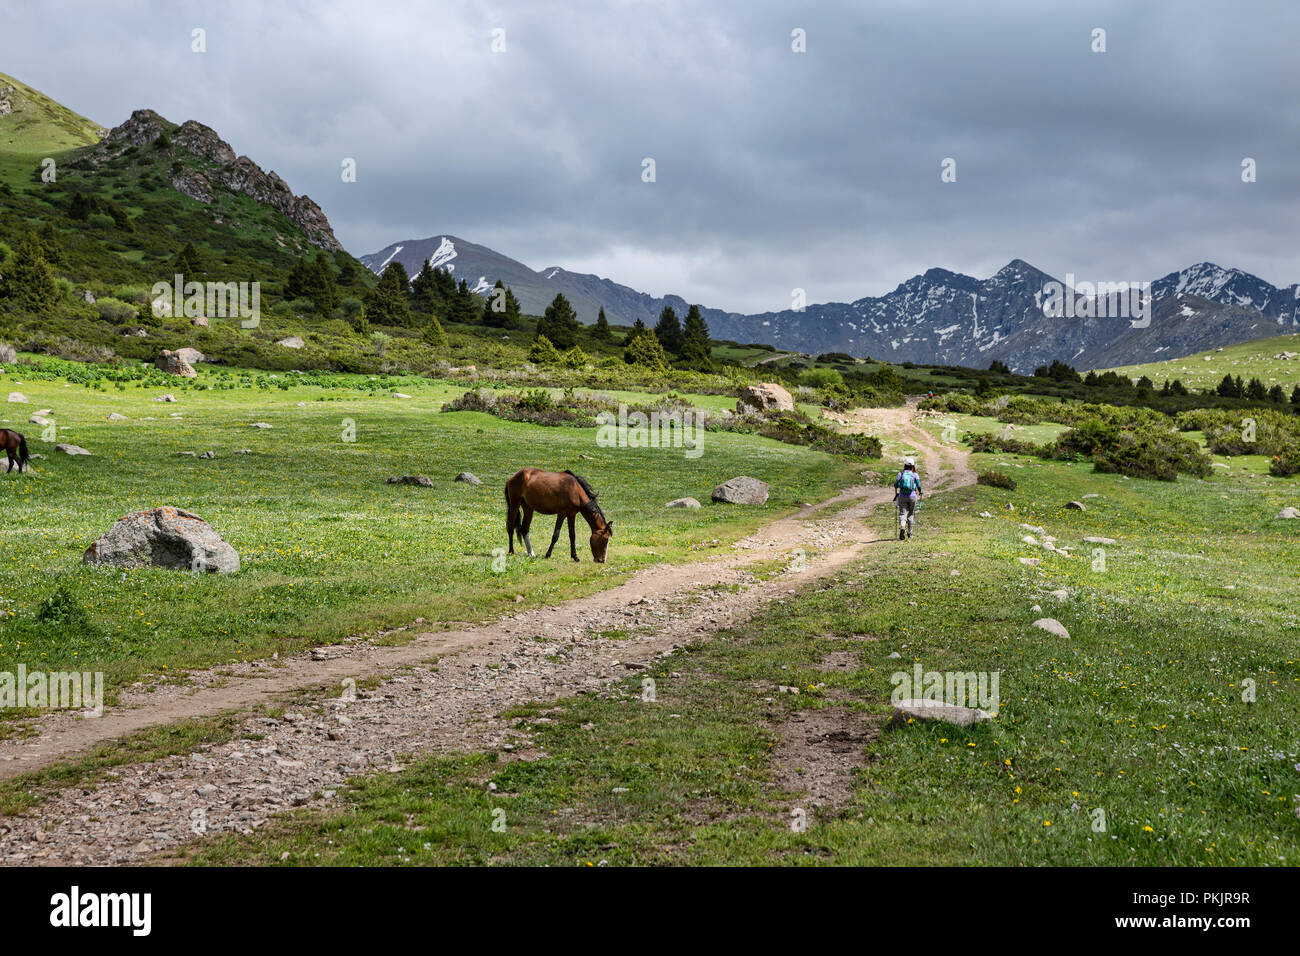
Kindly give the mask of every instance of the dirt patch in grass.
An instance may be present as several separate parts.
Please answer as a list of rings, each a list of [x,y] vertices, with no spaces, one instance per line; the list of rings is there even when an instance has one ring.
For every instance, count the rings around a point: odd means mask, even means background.
[[[837,650],[827,653],[821,661],[813,666],[815,670],[832,673],[856,670],[860,665],[859,652],[850,650]]]
[[[855,771],[870,762],[865,748],[879,736],[879,719],[850,708],[831,708],[799,710],[774,729],[779,741],[773,750],[772,763],[774,784],[779,789],[797,795],[792,806],[806,808],[834,809],[849,803]]]

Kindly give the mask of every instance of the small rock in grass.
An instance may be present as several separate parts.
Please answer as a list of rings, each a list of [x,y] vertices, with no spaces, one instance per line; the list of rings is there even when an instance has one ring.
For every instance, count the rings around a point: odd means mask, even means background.
[[[891,729],[907,725],[911,720],[932,721],[939,721],[965,727],[992,720],[992,715],[983,710],[964,707],[933,700],[912,698],[898,702],[892,715],[886,726]]]
[[[1102,536],[1086,536],[1083,540],[1088,543],[1104,545],[1113,545],[1117,544],[1116,539]]]
[[[1040,559],[1036,558],[1019,557],[1019,562],[1030,567],[1038,567],[1040,564]]]
[[[75,456],[79,455],[90,456],[92,453],[82,447],[72,444],[60,443],[55,446],[55,450],[62,453]]]
[[[468,472],[460,472],[455,476],[454,481],[475,485],[481,485],[482,481],[472,473]]]
[[[1041,618],[1033,621],[1033,626],[1048,632],[1056,636],[1068,639],[1070,636],[1067,629],[1058,621],[1053,618]]]
[[[108,420],[111,421],[120,421],[127,420],[127,417],[121,414],[116,412],[109,413]]]
[[[1059,589],[1048,592],[1049,596],[1054,598],[1059,601],[1065,601],[1069,599],[1070,595],[1069,591],[1065,589]]]
[[[1064,506],[1068,510],[1086,511],[1086,506],[1079,501],[1070,501]]]
[[[425,487],[432,487],[433,483],[430,478],[423,476],[392,476],[387,479],[387,483],[392,484],[415,485]]]
[[[699,501],[692,497],[684,497],[668,502],[664,507],[673,508],[698,509],[702,506]]]
[[[1294,519],[1300,519],[1300,509],[1293,507],[1284,507],[1276,516],[1277,519],[1283,519],[1287,520]]]
[[[27,403],[29,400],[23,393],[15,391],[8,394],[8,402],[13,403]]]

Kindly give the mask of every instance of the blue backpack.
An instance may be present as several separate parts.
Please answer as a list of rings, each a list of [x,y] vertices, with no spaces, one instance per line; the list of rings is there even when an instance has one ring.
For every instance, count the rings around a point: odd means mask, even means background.
[[[904,470],[898,474],[895,485],[901,495],[909,497],[915,497],[920,490],[920,484],[919,477],[914,471],[908,470]]]

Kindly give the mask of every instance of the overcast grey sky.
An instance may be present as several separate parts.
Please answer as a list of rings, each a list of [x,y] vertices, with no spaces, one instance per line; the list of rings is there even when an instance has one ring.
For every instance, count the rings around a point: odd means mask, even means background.
[[[400,240],[450,232],[541,268],[553,265],[596,273],[656,295],[672,292],[709,306],[747,312],[786,308],[797,285],[815,302],[879,295],[934,265],[984,278],[1017,256],[1061,277],[1147,280],[1202,260],[1243,268],[1279,285],[1300,281],[1295,225],[1300,221],[1300,4],[1289,2],[1041,2],[610,2],[308,3],[7,0],[0,14],[0,71],[9,72],[104,125],[118,125],[137,107],[152,107],[174,122],[195,118],[322,205],[347,250],[359,256]],[[1242,183],[1242,158],[1257,160],[1258,182]],[[956,159],[957,182],[940,182],[941,161]],[[357,161],[357,183],[340,181],[345,156]],[[206,29],[207,53],[190,51],[194,28]],[[1107,53],[1091,52],[1093,28],[1105,29]],[[645,156],[655,159],[657,182],[641,181]],[[806,31],[806,53],[792,52],[794,29]],[[505,52],[492,52],[494,29],[504,29]]]

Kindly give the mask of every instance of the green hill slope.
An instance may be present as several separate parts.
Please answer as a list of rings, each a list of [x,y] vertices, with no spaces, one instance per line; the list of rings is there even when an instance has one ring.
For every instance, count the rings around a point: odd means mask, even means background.
[[[1248,380],[1258,378],[1267,386],[1281,383],[1289,392],[1292,386],[1300,383],[1300,334],[1289,334],[1251,341],[1169,360],[1115,368],[1117,373],[1134,380],[1145,374],[1158,384],[1166,379],[1181,379],[1188,388],[1215,387],[1227,373]],[[1291,358],[1279,357],[1289,353],[1293,354]]]
[[[102,129],[99,124],[76,113],[37,90],[6,74],[0,72],[0,151],[25,154],[58,152],[92,145],[99,140]]]

